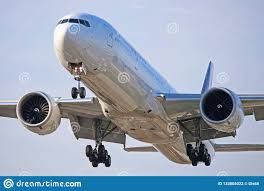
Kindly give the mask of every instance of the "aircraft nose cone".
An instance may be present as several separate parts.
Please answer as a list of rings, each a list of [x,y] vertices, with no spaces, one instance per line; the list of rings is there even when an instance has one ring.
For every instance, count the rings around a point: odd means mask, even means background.
[[[69,46],[74,45],[77,43],[78,39],[78,35],[80,31],[80,26],[77,24],[66,24],[64,25],[58,26],[55,28],[54,35],[54,42],[55,48],[62,50],[63,49],[68,47]]]
[[[76,60],[76,58],[80,57],[80,47],[79,38],[80,28],[79,24],[72,23],[68,23],[63,25],[59,25],[55,28],[54,35],[54,48],[56,53],[59,57],[62,56],[68,61],[71,62],[75,62]]]

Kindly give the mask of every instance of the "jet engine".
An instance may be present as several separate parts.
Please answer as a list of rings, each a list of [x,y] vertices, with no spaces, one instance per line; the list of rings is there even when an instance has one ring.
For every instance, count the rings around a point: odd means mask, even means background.
[[[40,135],[45,135],[49,134],[53,132],[57,129],[59,125],[61,120],[61,116],[59,108],[54,99],[46,94],[42,92],[32,92],[23,96],[19,101],[17,105],[16,112],[18,118],[23,125],[25,127],[32,132],[36,133]]]
[[[242,106],[242,104],[239,98],[236,94],[229,90],[224,88],[212,88],[203,94],[200,103],[200,109],[201,115],[205,122],[213,128],[219,131],[226,132],[233,132],[238,128],[240,127],[242,123],[244,118],[244,114]]]

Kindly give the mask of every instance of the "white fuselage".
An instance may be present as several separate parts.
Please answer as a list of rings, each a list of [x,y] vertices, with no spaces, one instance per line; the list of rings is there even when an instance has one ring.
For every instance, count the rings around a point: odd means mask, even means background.
[[[161,104],[154,95],[156,93],[176,93],[175,91],[161,75],[153,69],[135,49],[109,24],[105,21],[92,15],[86,14],[75,14],[66,16],[62,19],[74,18],[87,20],[90,24],[90,28],[86,26],[76,23],[69,22],[57,25],[54,34],[54,46],[56,54],[61,64],[70,72],[69,63],[82,63],[84,71],[81,77],[81,81],[99,98],[104,115],[129,135],[134,138],[141,141],[150,143],[168,158],[175,162],[184,164],[191,163],[187,155],[184,141],[181,131],[175,131],[171,132],[170,125],[175,122],[169,118],[165,112]]]

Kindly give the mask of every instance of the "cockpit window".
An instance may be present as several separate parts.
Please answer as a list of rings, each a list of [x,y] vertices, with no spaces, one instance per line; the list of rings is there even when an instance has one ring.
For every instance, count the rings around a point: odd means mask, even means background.
[[[58,23],[59,26],[59,24],[70,23],[79,23],[87,27],[90,27],[90,23],[88,21],[81,19],[62,19],[64,20],[60,20]]]
[[[69,23],[79,23],[79,20],[77,19],[69,19]]]
[[[80,24],[85,25],[85,24],[84,20],[81,20],[80,18]]]
[[[68,22],[68,19],[63,19],[65,20],[61,20],[59,24],[62,24]]]
[[[85,24],[85,26],[90,27],[90,25],[88,21],[84,20]]]
[[[85,26],[88,27],[90,27],[90,25],[88,21],[80,19],[80,23]]]

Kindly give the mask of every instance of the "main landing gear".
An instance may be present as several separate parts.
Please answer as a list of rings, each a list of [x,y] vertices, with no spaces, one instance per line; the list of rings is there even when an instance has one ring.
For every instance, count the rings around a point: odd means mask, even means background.
[[[189,129],[185,127],[184,122],[189,121],[188,117],[186,120],[178,121],[178,122],[182,128],[186,128],[184,129],[189,132],[194,138],[195,142],[196,140],[196,145],[194,149],[192,145],[193,144],[187,144],[186,147],[186,152],[193,166],[198,166],[196,165],[200,162],[204,162],[206,166],[210,166],[211,162],[211,157],[206,146],[202,141],[201,128],[200,119],[201,121],[200,117],[196,117],[198,118],[193,118],[192,121],[194,123],[195,129],[194,127],[194,132],[190,131]]]
[[[108,151],[105,149],[104,145],[100,144],[98,145],[96,145],[94,149],[93,149],[91,145],[87,145],[86,148],[86,155],[89,159],[89,160],[92,164],[93,167],[98,167],[98,164],[103,163],[104,163],[106,167],[110,167],[111,165],[111,157],[112,156],[108,155]]]
[[[91,145],[87,145],[86,148],[86,155],[89,159],[89,160],[92,164],[93,167],[98,167],[99,164],[102,163],[106,166],[104,167],[110,167],[111,165],[111,157],[105,147],[102,143],[105,137],[114,131],[117,127],[115,126],[111,126],[111,122],[105,124],[100,119],[96,120],[94,125],[95,127],[95,141],[96,143],[95,148],[91,148],[93,147]]]
[[[187,144],[186,151],[188,156],[191,161],[193,166],[197,166],[198,162],[204,162],[206,166],[210,166],[211,162],[211,157],[206,147],[202,142],[198,142],[197,144],[196,142],[196,146],[194,149],[193,146],[191,144]]]

